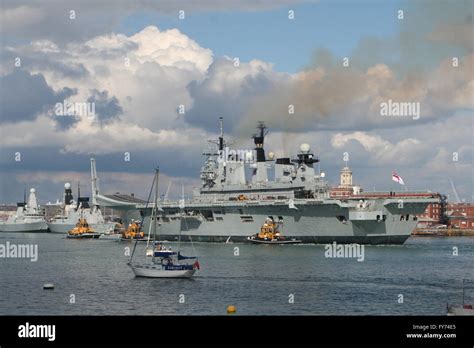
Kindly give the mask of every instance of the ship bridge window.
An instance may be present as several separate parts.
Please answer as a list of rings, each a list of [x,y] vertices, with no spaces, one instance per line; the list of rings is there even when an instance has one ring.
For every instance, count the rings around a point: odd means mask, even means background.
[[[245,215],[241,216],[241,222],[254,222],[253,217],[248,215]]]

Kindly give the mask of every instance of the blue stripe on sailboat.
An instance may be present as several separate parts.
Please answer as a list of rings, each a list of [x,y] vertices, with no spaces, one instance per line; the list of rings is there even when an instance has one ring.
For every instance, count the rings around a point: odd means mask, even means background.
[[[168,257],[172,255],[176,255],[176,252],[162,251],[155,251],[154,256],[157,257]]]
[[[185,256],[180,254],[182,253],[178,252],[178,260],[192,259],[196,259],[196,257],[194,256]]]

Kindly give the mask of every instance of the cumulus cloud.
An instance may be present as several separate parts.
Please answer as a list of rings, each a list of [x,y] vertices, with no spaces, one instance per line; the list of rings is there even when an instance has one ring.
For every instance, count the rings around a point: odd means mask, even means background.
[[[43,111],[44,104],[50,106],[65,99],[71,103],[95,102],[98,125],[85,118],[71,116],[65,117],[51,114],[58,130],[71,129],[83,135],[103,136],[110,142],[97,144],[105,148],[97,148],[98,152],[108,151],[128,145],[120,135],[120,127],[143,133],[145,138],[149,139],[162,137],[163,130],[175,128],[187,128],[178,118],[177,108],[180,104],[189,109],[193,102],[186,87],[190,82],[203,79],[212,60],[212,52],[208,49],[200,47],[197,43],[177,30],[161,31],[152,25],[133,35],[112,34],[97,37],[82,43],[72,43],[61,49],[52,42],[33,42],[32,44],[9,49],[12,56],[22,55],[24,64],[42,73],[32,74],[25,72],[7,72],[5,84],[13,85],[7,90],[11,97],[6,97],[5,111],[20,109],[22,115],[31,115],[26,118],[32,120],[38,112]],[[88,73],[79,78],[74,74],[68,74],[64,66],[82,67]],[[73,137],[69,140],[59,137],[66,142],[62,145],[67,152],[75,148]],[[113,121],[122,123],[108,130],[97,128]],[[26,96],[30,103],[23,103],[20,99],[25,97],[24,89],[32,94]],[[5,118],[14,118],[9,111]],[[29,107],[32,111],[26,112],[22,108]],[[55,94],[55,89],[64,92]],[[38,63],[48,61],[48,65]],[[29,76],[32,82],[25,80]],[[35,101],[42,102],[37,106]],[[27,64],[35,62],[39,64]]]
[[[92,94],[87,100],[87,102],[93,104],[95,113],[95,118],[99,124],[103,125],[108,124],[117,119],[124,112],[118,100],[115,96],[108,98],[108,91],[100,91],[96,89],[92,89]]]
[[[375,162],[379,164],[389,164],[406,165],[416,163],[421,154],[425,153],[426,147],[418,139],[412,138],[403,139],[395,143],[392,143],[380,137],[382,136],[369,134],[365,132],[354,132],[346,134],[338,133],[333,136],[331,140],[332,146],[336,148],[343,148],[351,141],[356,141],[360,143],[366,151],[372,155]]]
[[[271,64],[258,60],[253,60],[247,63],[243,61],[236,66],[234,61],[227,57],[223,57],[215,60],[209,68],[205,79],[192,81],[187,87],[193,101],[192,108],[185,114],[185,118],[188,123],[211,130],[215,130],[217,117],[221,116],[225,117],[226,127],[231,131],[247,112],[255,96],[261,96],[272,91],[278,84],[288,79],[288,75],[276,73]]]
[[[434,187],[443,182],[448,165],[457,181],[472,175],[472,112],[474,108],[473,93],[473,48],[467,44],[465,27],[472,26],[472,20],[455,25],[452,19],[428,30],[422,24],[419,33],[409,39],[411,13],[403,27],[404,34],[390,40],[363,38],[350,57],[350,67],[342,67],[342,59],[323,49],[317,51],[310,66],[294,74],[275,71],[273,63],[261,60],[241,61],[237,67],[229,56],[215,57],[213,52],[177,29],[161,30],[155,26],[148,26],[131,35],[111,31],[115,15],[97,23],[91,23],[105,10],[126,12],[156,6],[147,2],[120,9],[100,1],[86,8],[80,2],[58,3],[51,12],[34,3],[18,6],[7,1],[3,4],[14,19],[23,16],[11,30],[16,37],[29,33],[28,45],[24,40],[4,46],[0,74],[6,94],[2,93],[2,167],[8,162],[11,151],[41,148],[43,152],[68,158],[62,166],[72,166],[75,160],[94,154],[106,161],[109,156],[123,156],[124,152],[132,152],[133,163],[123,165],[117,172],[152,170],[155,163],[166,163],[166,168],[174,168],[167,173],[197,179],[200,165],[200,151],[205,145],[205,140],[215,136],[218,116],[225,117],[225,133],[230,133],[235,145],[249,149],[257,120],[266,121],[271,130],[267,139],[268,149],[283,155],[292,155],[302,142],[310,143],[329,173],[336,179],[343,152],[349,151],[361,184],[384,187],[385,183],[378,173],[393,169],[394,165],[410,178],[422,171],[428,187]],[[380,115],[380,103],[388,100],[421,103],[420,120],[409,118],[385,118]],[[95,102],[97,120],[81,117],[59,117],[51,113],[51,106],[66,99],[72,103]],[[420,48],[430,53],[429,63],[418,69],[419,61],[406,58],[406,48],[421,38]],[[141,184],[147,175],[135,175],[114,183],[110,188]],[[445,45],[458,47],[459,67],[452,66],[452,52],[443,50]],[[161,9],[173,14],[182,2],[160,2]],[[55,156],[41,156],[42,166],[56,168]],[[54,172],[43,171],[30,178],[48,183],[48,175],[55,177]],[[77,8],[77,19],[73,26],[67,17],[70,8]],[[22,57],[22,69],[18,70],[11,63],[15,57]],[[458,152],[462,160],[453,165],[452,152]],[[456,183],[468,193],[473,184]],[[247,6],[268,7],[270,3],[258,2]],[[458,41],[447,43],[452,34],[460,37]],[[7,170],[1,177],[11,183]],[[29,173],[23,173],[22,181],[28,180]],[[197,5],[188,2],[190,8],[197,10]],[[225,6],[205,1],[209,6]],[[287,2],[281,0],[276,6],[284,6]],[[294,106],[294,113],[289,113],[289,105]],[[182,107],[185,115],[177,113]]]
[[[26,120],[34,120],[40,113],[45,111],[57,102],[74,94],[76,91],[68,87],[64,87],[57,92],[50,87],[42,74],[32,74],[23,70],[16,70],[11,73],[4,76],[0,76],[0,88],[1,86],[0,101],[1,105],[0,110],[0,122],[20,122]]]

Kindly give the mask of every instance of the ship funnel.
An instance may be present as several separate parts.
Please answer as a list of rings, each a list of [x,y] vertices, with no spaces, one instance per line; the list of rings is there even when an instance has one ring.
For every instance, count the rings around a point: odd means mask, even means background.
[[[220,130],[219,143],[219,149],[221,152],[224,148],[224,139],[223,122],[223,117],[219,117]]]
[[[263,183],[268,181],[267,170],[265,164],[266,160],[264,148],[264,139],[267,133],[265,123],[259,120],[257,128],[260,132],[253,136],[255,146],[256,160],[256,167],[254,173],[252,177],[252,182],[257,183]]]

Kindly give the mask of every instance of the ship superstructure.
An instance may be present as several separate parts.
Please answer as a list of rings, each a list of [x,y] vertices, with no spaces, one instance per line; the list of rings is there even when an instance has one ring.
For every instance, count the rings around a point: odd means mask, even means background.
[[[439,201],[439,194],[428,192],[363,192],[360,187],[352,184],[352,171],[346,166],[341,173],[341,184],[338,189],[342,196],[335,195],[324,175],[314,167],[319,160],[308,144],[302,144],[295,157],[267,158],[264,148],[264,144],[267,128],[263,122],[258,122],[258,131],[253,137],[254,149],[250,152],[230,150],[224,139],[222,117],[220,123],[220,132],[215,149],[205,153],[206,161],[201,170],[201,186],[194,191],[192,200],[176,202],[164,201],[159,203],[161,210],[161,237],[167,239],[176,239],[181,229],[181,239],[216,242],[235,241],[244,241],[258,229],[268,217],[281,221],[285,227],[285,236],[300,240],[305,243],[332,243],[401,244],[407,239],[417,222],[416,215],[422,213],[428,204]],[[125,209],[137,209],[145,216],[144,225],[145,231],[150,222],[151,206],[140,203],[98,195],[97,199],[102,205]],[[269,168],[273,168],[274,178],[269,178]],[[251,171],[250,177],[246,179],[246,169]]]
[[[89,202],[89,197],[80,197],[79,188],[77,202],[74,201],[71,186],[68,182],[64,186],[64,196],[61,210],[61,214],[54,216],[48,224],[50,231],[54,233],[66,233],[75,227],[78,222],[82,219],[85,219],[94,231],[98,233],[109,233],[114,230],[115,223],[111,222],[106,222],[98,205],[95,197],[99,192],[98,180],[96,170],[95,159],[91,158],[91,177],[92,199],[92,206]]]
[[[17,203],[17,209],[15,215],[10,216],[5,222],[0,222],[0,231],[5,232],[46,232],[48,228],[45,220],[44,211],[38,203],[37,201],[35,188],[31,188],[29,195],[28,202],[26,202],[26,195],[22,203]]]

